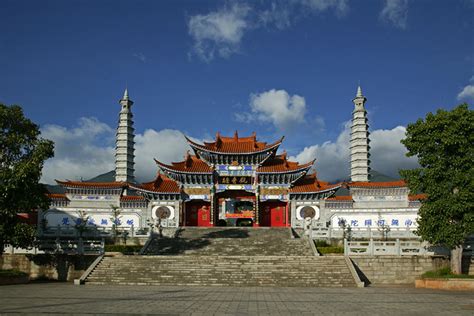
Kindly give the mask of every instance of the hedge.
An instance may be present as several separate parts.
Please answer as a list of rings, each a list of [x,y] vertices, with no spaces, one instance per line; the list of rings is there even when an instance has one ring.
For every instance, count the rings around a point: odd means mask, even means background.
[[[322,254],[329,254],[340,253],[344,253],[344,248],[342,247],[332,246],[328,246],[330,247],[317,247],[317,250]]]
[[[138,245],[105,245],[105,251],[108,252],[113,252],[130,253],[134,253],[139,252],[142,248],[142,246]]]
[[[7,270],[0,270],[0,277],[15,277],[24,276],[28,276],[28,274],[18,270],[13,269],[9,269]]]

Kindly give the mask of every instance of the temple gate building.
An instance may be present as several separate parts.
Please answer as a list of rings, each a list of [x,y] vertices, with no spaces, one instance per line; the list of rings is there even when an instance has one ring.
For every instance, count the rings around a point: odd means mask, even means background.
[[[285,151],[278,153],[283,137],[271,143],[259,141],[256,134],[243,137],[236,132],[229,137],[217,133],[213,142],[198,143],[186,137],[191,150],[186,153],[184,160],[167,164],[156,160],[157,174],[153,181],[145,183],[136,183],[134,176],[134,141],[133,116],[131,110],[133,103],[129,98],[127,89],[120,102],[121,107],[117,132],[115,181],[110,182],[56,181],[65,191],[61,194],[51,194],[52,203],[50,209],[40,212],[39,216],[46,228],[58,227],[69,228],[87,214],[88,225],[109,230],[114,223],[125,230],[144,231],[160,217],[162,227],[200,226],[204,227],[215,226],[292,227],[314,227],[339,229],[342,222],[354,228],[376,228],[382,225],[411,231],[415,229],[420,196],[411,196],[404,181],[370,182],[370,142],[365,106],[366,99],[359,86],[354,102],[350,147],[351,159],[351,181],[339,183],[331,183],[320,180],[312,169],[314,160],[304,164],[289,160]],[[120,209],[120,218],[113,219],[110,214],[113,207]]]

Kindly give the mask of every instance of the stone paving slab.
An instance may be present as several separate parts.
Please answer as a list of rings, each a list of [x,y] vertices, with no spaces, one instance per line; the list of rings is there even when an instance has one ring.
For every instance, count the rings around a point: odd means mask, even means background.
[[[69,283],[36,283],[32,284],[0,286],[0,315],[28,314],[33,315],[57,315],[61,314],[88,315],[295,315],[448,315],[474,315],[474,292],[454,292],[409,288],[296,288],[260,287],[189,287],[167,286],[75,286]]]

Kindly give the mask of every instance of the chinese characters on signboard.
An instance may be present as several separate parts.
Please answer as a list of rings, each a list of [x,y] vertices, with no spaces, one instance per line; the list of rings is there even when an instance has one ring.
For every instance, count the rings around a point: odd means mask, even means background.
[[[247,184],[252,184],[252,177],[244,176],[220,176],[218,179],[219,184],[235,184],[233,185],[242,184],[240,185]]]

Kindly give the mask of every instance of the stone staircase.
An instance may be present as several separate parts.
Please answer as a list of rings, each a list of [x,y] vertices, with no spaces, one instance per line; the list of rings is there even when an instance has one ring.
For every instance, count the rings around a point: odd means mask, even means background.
[[[291,230],[287,228],[256,229],[250,228],[186,228],[179,230],[174,238],[152,238],[141,256],[125,256],[105,257],[95,266],[91,266],[83,281],[88,284],[154,285],[249,286],[300,286],[323,287],[352,287],[357,286],[350,263],[343,257],[318,257],[314,255],[307,239],[303,238],[292,238]]]
[[[296,286],[325,287],[355,287],[356,283],[348,267],[344,257],[287,256],[209,256],[189,255],[167,256],[128,256],[104,257],[100,263],[84,281],[88,284],[152,285],[215,286],[279,286],[292,287]]]
[[[143,253],[146,255],[203,255],[210,256],[214,255],[219,256],[310,256],[314,255],[307,239],[291,238],[292,234],[290,228],[273,228],[269,229],[261,228],[257,229],[251,228],[231,228],[213,227],[211,228],[183,228],[176,233],[176,238],[161,238],[155,237],[147,246]]]

